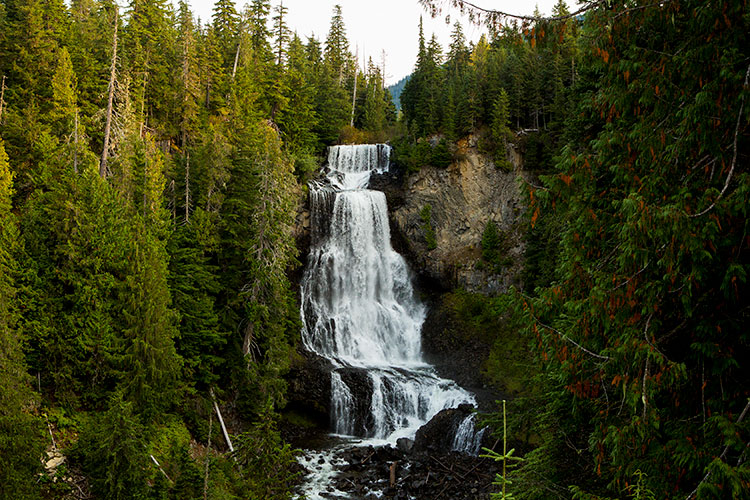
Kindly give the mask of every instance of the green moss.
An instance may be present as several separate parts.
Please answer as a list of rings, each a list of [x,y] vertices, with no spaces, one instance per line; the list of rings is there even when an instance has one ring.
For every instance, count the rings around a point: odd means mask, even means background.
[[[296,411],[284,411],[281,415],[281,420],[283,423],[282,427],[288,424],[292,426],[305,428],[309,429],[317,427],[316,423],[309,418],[305,415]]]

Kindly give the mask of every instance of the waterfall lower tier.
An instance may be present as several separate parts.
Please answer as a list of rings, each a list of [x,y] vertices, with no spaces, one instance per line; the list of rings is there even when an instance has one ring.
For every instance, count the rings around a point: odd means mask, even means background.
[[[433,368],[422,360],[420,333],[426,310],[415,295],[407,263],[391,247],[385,196],[381,192],[366,190],[371,172],[387,170],[390,150],[386,145],[333,146],[329,151],[329,162],[326,178],[310,184],[312,223],[312,246],[301,286],[301,317],[303,324],[302,338],[306,348],[332,361],[335,367],[331,377],[331,408],[332,428],[334,433],[393,442],[400,437],[413,437],[419,427],[440,411],[464,403],[474,404],[474,397],[452,381],[438,377]]]

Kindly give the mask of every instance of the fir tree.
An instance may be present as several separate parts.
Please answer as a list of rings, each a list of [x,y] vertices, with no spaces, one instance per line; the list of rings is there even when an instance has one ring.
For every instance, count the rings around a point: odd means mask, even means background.
[[[325,43],[325,60],[332,74],[336,76],[338,84],[341,85],[344,81],[350,56],[349,51],[349,44],[346,36],[345,25],[343,19],[342,10],[340,5],[335,5],[330,24],[329,31]]]
[[[44,442],[42,436],[41,420],[30,414],[36,403],[30,384],[31,378],[27,372],[22,346],[22,331],[18,322],[19,311],[16,282],[19,271],[16,256],[20,250],[21,239],[14,215],[11,211],[12,177],[2,139],[0,141],[0,496],[4,498],[37,498],[38,494],[35,477],[39,471]]]

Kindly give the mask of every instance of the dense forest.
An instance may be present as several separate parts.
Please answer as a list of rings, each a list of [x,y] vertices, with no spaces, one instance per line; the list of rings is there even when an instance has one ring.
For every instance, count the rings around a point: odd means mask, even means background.
[[[474,132],[480,148],[495,158],[498,168],[509,168],[506,147],[522,150],[525,167],[537,173],[537,183],[523,183],[529,200],[524,289],[486,301],[484,306],[527,339],[534,374],[525,383],[527,390],[510,405],[510,434],[533,448],[508,478],[513,482],[502,490],[516,498],[746,498],[750,493],[748,409],[750,405],[748,274],[749,268],[748,171],[750,68],[750,4],[745,1],[584,2],[583,11],[573,16],[561,0],[548,20],[520,18],[454,1],[474,19],[490,24],[489,36],[472,45],[467,43],[457,22],[447,51],[420,31],[417,65],[400,98],[408,133],[401,141],[397,159],[410,170],[443,162],[454,141]],[[435,14],[443,2],[422,1]]]
[[[466,42],[463,25],[455,23],[449,48],[420,31],[416,67],[400,93],[400,118],[377,64],[358,61],[349,49],[341,7],[335,7],[326,40],[302,39],[287,27],[285,6],[254,0],[239,10],[232,0],[217,0],[209,23],[199,24],[185,1],[175,8],[166,0],[130,1],[123,10],[112,0],[0,0],[0,498],[254,498],[290,498],[295,478],[295,452],[281,437],[288,371],[300,342],[300,321],[294,278],[300,260],[293,233],[299,203],[329,144],[391,141],[394,162],[410,175],[426,165],[445,166],[455,160],[457,142],[470,135],[499,169],[512,170],[507,151],[518,150],[536,182],[522,184],[528,199],[523,287],[499,296],[475,298],[478,320],[510,332],[524,343],[527,380],[508,408],[508,435],[522,450],[523,461],[498,480],[497,498],[702,498],[735,499],[749,495],[750,319],[748,279],[750,256],[748,149],[750,142],[750,4],[745,0],[616,0],[587,2],[575,16],[561,0],[550,17],[518,18],[453,0],[489,30],[477,43]],[[228,445],[215,410],[219,405],[236,432]],[[486,235],[486,259],[499,258],[498,235]],[[501,412],[486,418],[502,436]],[[445,2],[420,0],[435,15]],[[44,464],[66,454],[50,475]]]
[[[292,227],[303,184],[318,166],[325,145],[342,140],[368,140],[395,120],[395,112],[378,68],[371,63],[364,69],[349,51],[341,8],[335,8],[326,40],[301,39],[286,26],[286,8],[255,0],[238,12],[233,1],[218,0],[209,24],[198,25],[186,2],[175,10],[167,0],[133,1],[121,12],[113,0],[1,1],[0,6],[0,73],[3,83],[0,104],[0,346],[0,497],[13,499],[63,496],[77,492],[76,475],[90,477],[90,490],[97,498],[221,498],[286,498],[292,455],[277,433],[277,410],[284,406],[285,374],[299,336],[299,313],[288,272],[298,265]],[[212,397],[226,402],[242,423],[232,457],[216,452],[225,446],[212,407]],[[54,447],[65,450],[69,462],[52,477],[38,475],[54,428]]]

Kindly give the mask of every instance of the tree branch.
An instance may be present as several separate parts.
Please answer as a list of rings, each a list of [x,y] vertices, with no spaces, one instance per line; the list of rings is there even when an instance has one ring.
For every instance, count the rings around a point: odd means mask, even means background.
[[[566,334],[554,328],[543,323],[532,313],[530,313],[535,322],[541,326],[558,335],[568,342],[572,344],[579,349],[593,357],[606,361],[611,359],[609,356],[601,355],[587,349],[573,340]]]
[[[524,21],[561,21],[574,18],[588,11],[608,3],[608,0],[598,0],[583,7],[573,13],[555,17],[533,16],[514,14],[493,9],[489,9],[479,6],[472,2],[463,0],[446,0],[442,2],[438,0],[418,0],[429,13],[435,18],[442,10],[436,5],[439,3],[448,3],[452,6],[457,8],[462,12],[468,8],[470,15],[474,15],[475,11],[479,15],[483,13],[496,18],[509,18]]]
[[[686,498],[686,500],[690,500],[692,498],[696,495],[701,484],[708,480],[711,474],[711,470],[709,470],[704,477],[696,487]],[[740,424],[744,419],[747,413],[750,408],[750,398],[748,401],[742,412],[734,424]],[[727,445],[719,457],[719,460],[723,461],[729,451],[730,445]]]
[[[689,217],[694,218],[702,216],[714,208],[717,202],[722,198],[729,186],[736,165],[737,155],[737,149],[738,138],[742,115],[744,110],[745,96],[744,94],[741,99],[741,103],[736,122],[733,143],[733,154],[730,169],[722,189],[718,196],[710,206],[697,214],[689,215]],[[748,87],[750,80],[750,65],[749,65],[746,72],[743,87]]]

